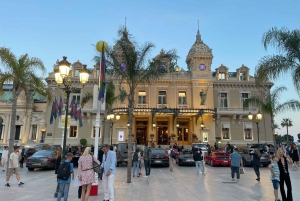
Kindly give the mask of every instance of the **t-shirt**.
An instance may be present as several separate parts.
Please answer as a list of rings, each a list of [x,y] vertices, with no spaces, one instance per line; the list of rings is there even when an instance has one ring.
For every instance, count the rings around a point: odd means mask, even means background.
[[[8,159],[8,152],[10,151],[6,150],[3,150],[2,157],[2,159]]]
[[[240,167],[240,162],[242,159],[241,155],[235,152],[234,152],[230,155],[231,161],[231,166],[238,167]]]
[[[66,180],[58,179],[58,183],[71,183],[71,175],[73,174],[70,174],[69,178]],[[70,169],[70,171],[73,171],[74,167],[73,163],[71,163],[70,162],[69,160],[65,160],[66,164],[67,163],[70,163]]]
[[[10,160],[14,161],[13,162],[13,164],[15,168],[19,167],[19,154],[14,152],[13,151],[10,155]],[[9,168],[12,168],[11,163],[9,160]]]
[[[273,172],[274,172],[276,176],[277,177],[273,178],[272,173],[271,171],[270,179],[272,180],[276,180],[280,181],[279,177],[280,179],[280,173],[278,165],[275,161],[275,163],[273,162],[269,165],[272,166]]]

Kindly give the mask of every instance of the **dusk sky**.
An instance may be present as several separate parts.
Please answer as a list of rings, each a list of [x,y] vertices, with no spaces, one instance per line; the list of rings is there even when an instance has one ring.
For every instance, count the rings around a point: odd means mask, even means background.
[[[140,0],[120,1],[112,0],[108,1],[96,0],[83,1],[71,0],[57,0],[47,1],[33,0],[29,1],[13,0],[0,0],[0,47],[9,47],[16,56],[27,53],[32,57],[37,57],[41,59],[49,72],[53,71],[53,65],[57,59],[61,60],[63,56],[68,56],[68,61],[72,63],[78,60],[92,68],[93,64],[92,59],[96,53],[92,45],[102,39],[113,47],[119,27],[125,24],[125,16],[127,20],[127,27],[130,32],[140,44],[149,41],[154,43],[156,47],[151,56],[156,56],[162,48],[167,50],[175,48],[179,56],[178,65],[182,68],[186,68],[185,60],[189,50],[195,41],[198,27],[197,20],[199,20],[202,39],[213,51],[214,57],[212,67],[213,71],[222,64],[228,67],[230,71],[235,71],[243,64],[250,67],[252,76],[259,60],[262,56],[275,53],[272,49],[265,51],[262,45],[261,40],[263,33],[274,26],[280,28],[284,26],[291,30],[300,28],[300,1],[269,0],[265,1],[257,0],[215,0],[211,1],[195,0],[187,0],[183,1],[175,0],[154,0],[148,1]],[[290,73],[275,82],[275,86],[286,85],[289,91],[283,94],[282,101],[289,99],[300,99],[292,85]],[[276,116],[275,120],[279,125],[283,118],[291,118],[294,126],[288,129],[297,141],[296,133],[300,133],[300,123],[295,112],[286,112]],[[286,134],[286,128],[278,130],[279,134]]]

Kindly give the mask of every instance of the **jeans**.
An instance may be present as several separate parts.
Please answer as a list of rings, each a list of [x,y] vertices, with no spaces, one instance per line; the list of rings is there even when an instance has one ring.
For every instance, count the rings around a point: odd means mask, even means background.
[[[199,166],[203,175],[204,174],[205,174],[203,163],[203,161],[195,161],[196,169],[197,174],[199,174]]]
[[[8,160],[4,158],[2,158],[1,162],[2,164],[3,170],[4,172],[7,168],[7,162]]]
[[[280,172],[280,183],[279,181],[280,186],[280,190],[282,197],[282,201],[293,201],[292,193],[292,189],[291,182],[289,174]],[[287,187],[287,197],[284,189],[284,181]]]
[[[69,191],[70,183],[60,183],[59,186],[59,193],[58,191],[57,201],[61,201],[61,198],[63,194],[64,196],[64,201],[67,201],[68,199],[68,195]]]
[[[254,170],[256,175],[257,175],[257,178],[260,178],[260,171],[259,170],[260,166],[258,165],[253,165]]]
[[[105,175],[103,175],[103,179],[102,184],[103,182],[104,196],[104,200],[114,201],[114,179],[115,175],[114,174],[110,174],[108,177]]]
[[[232,180],[234,177],[236,172],[237,176],[237,179],[240,179],[240,167],[231,166],[231,174]]]
[[[133,166],[132,173],[133,175],[137,175],[138,177],[139,173],[139,161],[133,161]]]
[[[151,167],[150,168],[151,161],[149,160],[144,160],[145,169],[145,173],[147,177],[148,176],[150,175]]]

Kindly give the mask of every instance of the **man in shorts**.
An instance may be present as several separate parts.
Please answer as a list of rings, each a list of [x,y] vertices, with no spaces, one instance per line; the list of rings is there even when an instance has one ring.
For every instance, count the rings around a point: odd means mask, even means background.
[[[21,156],[20,155],[19,151],[19,147],[14,147],[14,152],[11,153],[9,159],[9,164],[8,173],[6,177],[6,182],[5,186],[8,187],[10,187],[9,180],[11,175],[15,174],[18,181],[18,185],[20,186],[24,184],[24,183],[20,181],[20,177],[19,170],[20,172],[19,164],[19,160]]]

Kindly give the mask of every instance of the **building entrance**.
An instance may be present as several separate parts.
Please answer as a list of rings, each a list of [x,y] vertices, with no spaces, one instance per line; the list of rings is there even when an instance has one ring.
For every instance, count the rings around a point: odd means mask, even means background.
[[[136,124],[136,144],[140,145],[144,145],[147,141],[147,123],[149,122],[145,122],[137,121]]]
[[[189,130],[188,123],[179,123],[179,127],[177,129],[177,143],[181,145],[186,145],[190,144],[189,141]]]
[[[160,145],[168,145],[169,143],[169,137],[168,122],[157,122],[157,134],[156,132],[157,140],[157,144]]]

